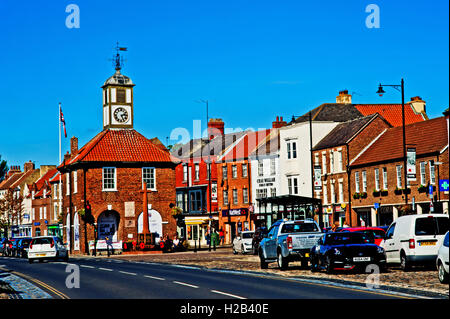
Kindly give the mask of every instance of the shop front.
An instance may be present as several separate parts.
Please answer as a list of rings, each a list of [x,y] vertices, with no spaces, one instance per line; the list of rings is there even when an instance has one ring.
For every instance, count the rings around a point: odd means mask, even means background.
[[[207,235],[211,228],[211,231],[218,230],[218,224],[219,218],[216,216],[212,216],[211,220],[208,216],[186,216],[184,221],[186,226],[186,238],[190,247],[199,249],[202,247],[208,246]]]
[[[219,228],[222,228],[225,232],[224,236],[224,240],[225,244],[229,244],[233,242],[234,238],[243,231],[248,230],[254,230],[254,221],[249,217],[249,208],[238,208],[236,209],[225,209],[221,211],[219,224]]]

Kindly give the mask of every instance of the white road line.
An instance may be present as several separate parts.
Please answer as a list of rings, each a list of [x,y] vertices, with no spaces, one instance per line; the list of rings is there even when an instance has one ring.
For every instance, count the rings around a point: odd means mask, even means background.
[[[123,271],[118,271],[121,273],[131,275],[136,275],[138,274],[134,273]]]
[[[113,269],[99,267],[98,269],[100,270],[109,271],[113,271]]]
[[[173,282],[173,283],[186,286],[194,288],[199,288],[199,286],[194,285],[182,282],[174,281]]]
[[[152,279],[161,280],[165,280],[165,278],[156,277],[154,276],[144,275],[144,277]]]
[[[247,298],[231,294],[215,290],[211,290],[211,292],[227,296],[233,297],[239,299],[247,299]]]
[[[86,265],[80,265],[80,267],[87,268],[96,268],[94,266]]]

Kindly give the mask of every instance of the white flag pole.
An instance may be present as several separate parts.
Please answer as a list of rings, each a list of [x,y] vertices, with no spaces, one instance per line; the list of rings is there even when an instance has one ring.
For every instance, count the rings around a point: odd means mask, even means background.
[[[59,102],[58,118],[59,120],[59,162],[58,167],[61,163],[61,102]],[[59,213],[63,212],[62,211],[62,186],[61,173],[59,173]]]

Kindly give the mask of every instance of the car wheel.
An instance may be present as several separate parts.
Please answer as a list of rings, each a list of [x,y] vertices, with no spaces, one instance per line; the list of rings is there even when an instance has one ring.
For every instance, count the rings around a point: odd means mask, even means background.
[[[263,255],[262,251],[259,252],[260,262],[260,268],[262,269],[266,269],[268,268],[268,264],[265,260],[263,256]]]
[[[401,253],[400,260],[400,266],[403,271],[405,271],[405,272],[410,270],[410,265],[408,261],[407,260],[406,254],[402,251]]]
[[[439,281],[443,284],[447,284],[449,281],[449,274],[446,272],[444,267],[441,261],[439,261],[438,270],[438,275]]]
[[[317,272],[318,270],[318,266],[314,257],[311,257],[310,262],[310,268],[311,272]]]
[[[281,270],[284,270],[288,268],[288,263],[286,259],[282,256],[281,251],[278,252],[277,261],[278,265]]]
[[[239,253],[235,250],[234,244],[233,247],[233,254],[237,255],[235,254]]]
[[[69,260],[69,255],[67,252],[66,255],[63,259],[64,262],[68,262]]]
[[[245,252],[245,250],[243,249],[245,249],[243,244],[241,247],[241,252],[244,256]]]
[[[327,256],[326,259],[326,266],[325,264],[326,273],[329,274],[333,273],[334,269],[334,267],[333,262],[330,256]]]

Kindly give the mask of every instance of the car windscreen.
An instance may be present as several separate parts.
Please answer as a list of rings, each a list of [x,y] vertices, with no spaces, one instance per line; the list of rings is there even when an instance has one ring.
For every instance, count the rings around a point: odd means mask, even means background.
[[[327,234],[326,237],[325,241],[327,245],[336,245],[357,244],[364,244],[373,243],[373,236],[370,235],[365,233],[358,233],[344,232],[346,233],[334,234]]]
[[[444,235],[449,229],[449,218],[445,217],[440,217],[426,216],[428,217],[417,218],[415,225],[415,235],[419,236],[432,235]]]
[[[51,238],[37,238],[33,239],[33,245],[46,244],[51,244],[53,243],[53,239]]]
[[[242,238],[245,239],[249,239],[253,238],[253,233],[242,233]]]
[[[315,223],[292,223],[290,224],[284,224],[282,228],[281,233],[297,233],[314,232],[318,232],[319,230]]]

